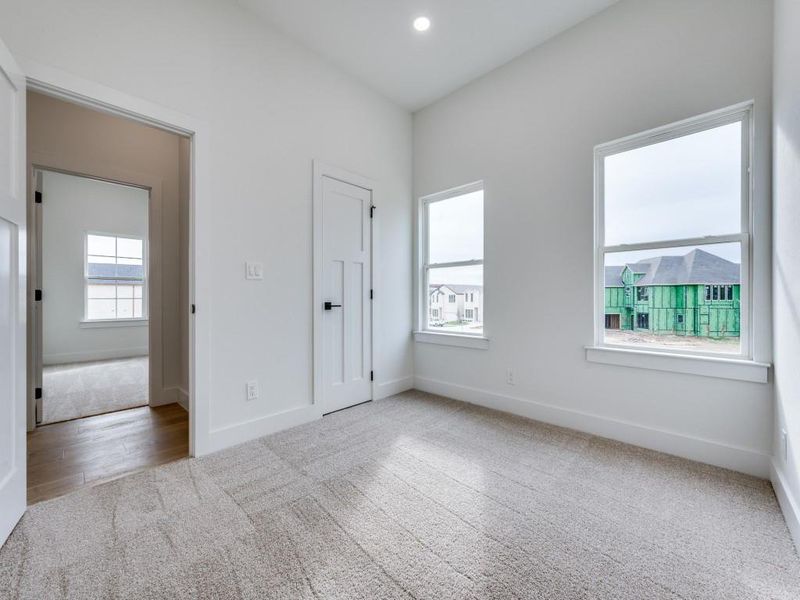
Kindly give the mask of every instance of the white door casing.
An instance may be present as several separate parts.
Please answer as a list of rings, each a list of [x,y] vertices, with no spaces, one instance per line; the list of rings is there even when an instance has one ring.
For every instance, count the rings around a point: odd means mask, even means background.
[[[27,295],[26,280],[27,263],[26,214],[25,94],[26,86],[25,79],[5,45],[0,40],[0,546],[4,543],[26,509],[26,319]]]
[[[315,243],[319,252],[315,252],[314,276],[315,282],[315,372],[315,402],[319,402],[322,413],[327,413],[367,401],[372,399],[372,314],[371,299],[372,277],[372,241],[371,212],[373,191],[363,179],[336,170],[318,170],[315,179]]]

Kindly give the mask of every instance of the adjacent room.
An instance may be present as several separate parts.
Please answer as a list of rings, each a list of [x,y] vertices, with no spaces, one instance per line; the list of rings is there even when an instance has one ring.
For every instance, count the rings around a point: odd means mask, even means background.
[[[70,0],[0,0],[0,598],[282,598],[799,600],[800,594],[800,105],[800,3],[796,0],[337,0]]]

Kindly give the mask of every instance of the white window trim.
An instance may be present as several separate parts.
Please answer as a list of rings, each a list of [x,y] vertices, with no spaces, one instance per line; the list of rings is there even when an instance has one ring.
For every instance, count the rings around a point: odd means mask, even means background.
[[[595,213],[594,250],[595,271],[594,280],[594,345],[586,348],[586,359],[594,362],[754,381],[767,381],[769,365],[753,360],[753,299],[752,288],[753,183],[752,150],[754,145],[753,102],[749,101],[597,146],[594,151],[594,209]],[[742,122],[742,150],[741,231],[737,233],[685,239],[605,246],[604,235],[604,159],[608,156],[736,122]],[[736,242],[741,244],[740,323],[740,352],[736,354],[715,353],[671,348],[649,347],[645,348],[604,342],[605,313],[604,258],[606,253],[722,243]]]
[[[428,226],[428,208],[430,204],[477,191],[484,190],[484,216],[485,214],[485,186],[483,181],[478,181],[421,197],[418,203],[418,236],[417,253],[418,259],[416,283],[417,287],[417,328],[414,332],[414,338],[416,342],[477,349],[488,349],[489,341],[486,335],[485,282],[486,269],[484,264],[485,252],[485,226],[484,230],[484,258],[471,260],[432,264],[428,262],[429,251]],[[482,296],[483,300],[483,334],[478,334],[434,331],[426,327],[430,308],[429,279],[429,269],[479,265],[484,266],[484,287]]]
[[[148,239],[147,233],[142,237],[134,235],[89,230],[84,232],[84,267],[83,280],[84,302],[84,315],[79,324],[80,328],[121,327],[143,325],[149,324],[149,298]],[[106,319],[89,319],[88,314],[88,287],[89,283],[88,268],[88,239],[89,235],[141,240],[142,244],[143,277],[142,292],[142,317],[134,318]]]

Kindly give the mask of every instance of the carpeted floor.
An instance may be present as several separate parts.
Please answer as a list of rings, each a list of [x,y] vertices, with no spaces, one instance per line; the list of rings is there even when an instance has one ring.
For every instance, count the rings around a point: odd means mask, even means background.
[[[42,424],[46,424],[147,405],[148,401],[148,356],[130,358],[47,366],[43,370],[43,396],[42,403],[43,415]]]
[[[0,552],[0,598],[346,598],[381,599],[385,598],[666,599],[797,599],[800,594],[800,566],[769,482],[416,392],[411,392],[330,415],[319,421],[200,459],[184,460],[33,506]]]

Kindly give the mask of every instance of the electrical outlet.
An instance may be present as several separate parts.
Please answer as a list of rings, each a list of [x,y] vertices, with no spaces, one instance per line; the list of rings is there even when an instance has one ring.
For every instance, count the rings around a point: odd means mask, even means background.
[[[251,280],[263,280],[263,264],[259,262],[246,262],[246,279]]]
[[[246,383],[246,396],[248,401],[258,400],[259,395],[259,389],[257,380],[251,380]]]
[[[514,372],[512,368],[508,368],[506,372],[506,380],[507,384],[512,385],[516,384],[515,383],[514,376]]]
[[[781,429],[781,449],[783,457],[783,462],[786,463],[788,462],[788,433],[786,429]]]

